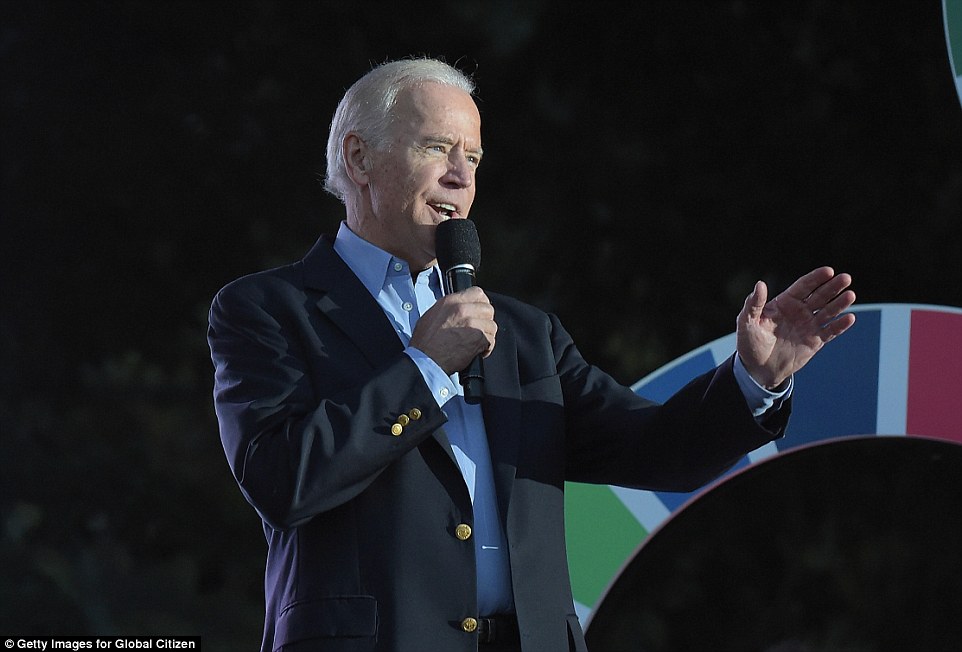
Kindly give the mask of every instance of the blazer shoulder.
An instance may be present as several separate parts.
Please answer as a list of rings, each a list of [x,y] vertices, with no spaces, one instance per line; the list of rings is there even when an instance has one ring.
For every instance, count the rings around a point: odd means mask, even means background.
[[[269,302],[273,298],[287,296],[293,293],[302,293],[304,288],[302,262],[298,261],[290,264],[245,275],[234,280],[227,284],[216,293],[213,301],[215,305],[222,302],[251,301],[259,303]]]
[[[323,287],[328,278],[337,278],[340,271],[339,260],[334,252],[332,240],[322,235],[301,260],[243,276],[229,283],[219,290],[215,297],[215,303],[220,299],[254,300],[266,302],[273,298],[289,296],[292,292],[303,293],[307,287]]]
[[[494,292],[486,292],[494,307],[497,314],[505,315],[515,318],[530,322],[550,321],[550,315],[542,309],[510,296]]]
[[[547,336],[550,340],[558,337],[567,338],[567,334],[559,318],[554,314],[515,298],[506,295],[490,292],[488,295],[495,309],[495,320],[499,323],[499,327],[509,327],[532,336]]]

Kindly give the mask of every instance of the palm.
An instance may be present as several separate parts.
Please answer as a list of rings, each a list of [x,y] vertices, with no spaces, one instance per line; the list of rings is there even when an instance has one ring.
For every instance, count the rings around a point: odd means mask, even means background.
[[[855,302],[855,294],[846,288],[851,284],[851,277],[846,274],[835,275],[831,268],[822,266],[799,279],[772,301],[767,301],[767,286],[760,280],[746,301],[737,322],[737,349],[746,368],[757,382],[767,387],[775,387],[803,367],[822,346],[848,329],[855,321],[855,315],[841,313]]]

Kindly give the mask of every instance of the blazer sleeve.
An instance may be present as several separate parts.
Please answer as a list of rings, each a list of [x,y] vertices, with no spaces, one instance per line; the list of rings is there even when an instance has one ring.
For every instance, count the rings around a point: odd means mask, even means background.
[[[383,364],[376,368],[332,325],[317,322],[305,305],[311,300],[296,285],[276,276],[257,276],[238,280],[217,294],[210,310],[208,340],[215,369],[214,402],[223,445],[233,473],[243,493],[268,525],[276,529],[293,528],[319,513],[343,505],[370,485],[387,467],[427,438],[446,421],[414,364],[400,349],[385,355]],[[408,421],[399,436],[391,431],[401,414],[408,415],[416,408],[418,418]]]
[[[599,369],[587,363],[557,318],[549,314],[552,345],[563,390],[565,405],[567,478],[571,480],[667,491],[691,491],[720,475],[749,452],[783,435],[790,412],[790,400],[760,423],[754,418],[734,377],[733,356],[713,370],[693,380],[662,405],[641,397]]]

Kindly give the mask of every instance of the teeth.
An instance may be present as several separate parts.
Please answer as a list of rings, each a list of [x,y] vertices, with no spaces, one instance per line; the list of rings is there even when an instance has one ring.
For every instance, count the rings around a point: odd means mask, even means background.
[[[441,216],[444,220],[449,219],[458,211],[454,205],[446,203],[440,203],[432,205]]]

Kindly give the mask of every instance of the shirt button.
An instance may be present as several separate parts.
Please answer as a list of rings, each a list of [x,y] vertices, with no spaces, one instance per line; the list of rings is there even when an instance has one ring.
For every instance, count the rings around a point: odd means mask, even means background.
[[[462,541],[466,541],[471,537],[472,533],[472,528],[468,525],[463,523],[456,526],[455,530],[455,534],[458,539]]]
[[[393,266],[394,270],[400,272],[398,271],[402,271],[403,267],[403,264],[399,262],[395,262]]]
[[[406,311],[410,312],[413,308],[413,304],[410,302],[405,302],[402,304],[402,308]]]
[[[446,387],[442,387],[439,392],[441,397],[443,398],[448,396],[449,392],[449,391]]]
[[[476,631],[478,627],[478,621],[474,618],[468,617],[462,620],[461,625],[462,630],[467,633],[472,633]]]

